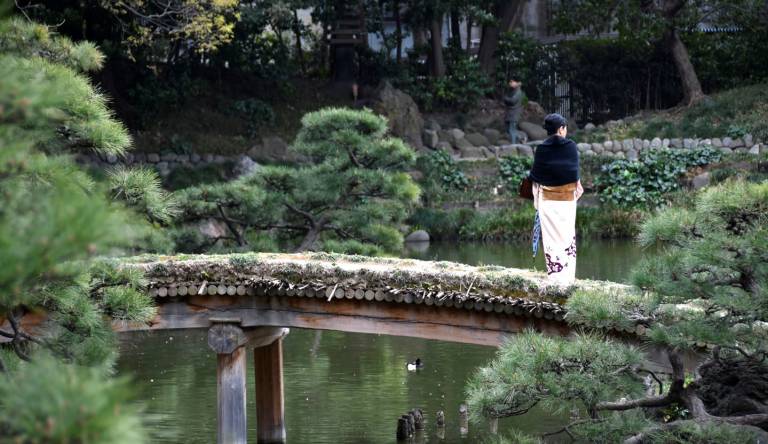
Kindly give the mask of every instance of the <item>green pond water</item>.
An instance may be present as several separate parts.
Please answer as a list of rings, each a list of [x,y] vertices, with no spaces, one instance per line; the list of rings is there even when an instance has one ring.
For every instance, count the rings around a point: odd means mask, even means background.
[[[495,348],[400,337],[293,329],[284,341],[284,372],[287,443],[395,443],[396,418],[416,406],[425,410],[427,429],[415,442],[433,443],[484,442],[490,435],[488,424],[470,423],[468,433],[460,431],[458,409],[464,398],[465,382],[475,369],[493,358]],[[122,336],[118,373],[131,376],[138,388],[137,402],[142,406],[149,420],[148,428],[154,443],[208,443],[216,441],[216,357],[207,346],[205,329],[126,334]],[[543,259],[533,262],[528,244],[439,243],[407,251],[405,255],[415,258],[543,269]],[[632,267],[644,254],[630,242],[591,241],[579,244],[578,277],[625,281]],[[499,435],[516,428],[533,434],[554,430],[566,423],[567,417],[552,417],[539,409],[519,417],[502,419],[498,426]],[[252,360],[249,356],[248,423],[251,442],[255,442],[255,416]],[[437,410],[444,410],[447,424],[442,439],[437,433],[434,421]],[[405,363],[418,357],[426,364],[417,372],[408,372]]]

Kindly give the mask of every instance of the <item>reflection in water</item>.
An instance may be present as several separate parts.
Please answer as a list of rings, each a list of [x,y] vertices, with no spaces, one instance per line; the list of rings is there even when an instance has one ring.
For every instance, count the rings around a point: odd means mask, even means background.
[[[284,343],[287,443],[394,443],[397,420],[402,414],[416,407],[423,408],[427,426],[419,442],[434,443],[477,442],[490,435],[491,424],[469,424],[464,438],[459,406],[464,402],[464,383],[476,367],[488,362],[493,356],[494,348],[399,337],[292,329]],[[216,357],[207,346],[205,330],[179,330],[162,332],[125,334],[121,338],[121,354],[117,372],[133,376],[139,388],[139,400],[151,420],[150,429],[154,443],[208,443],[216,440]],[[466,244],[460,245],[432,244],[424,253],[411,253],[412,257],[522,267],[529,266],[528,244],[514,245]],[[641,255],[630,243],[592,242],[580,245],[579,276],[623,281],[630,267]],[[558,429],[568,417],[551,417],[536,408],[524,416],[499,420],[498,431],[502,436],[513,427],[532,434]],[[250,440],[255,443],[255,420],[253,369],[249,364],[248,401]],[[417,372],[408,372],[405,364],[418,357],[423,360],[425,367]],[[436,414],[441,410],[445,412],[445,428],[438,428]]]
[[[473,265],[497,265],[509,267],[535,269],[539,271],[546,271],[542,252],[534,260],[530,243],[526,242],[508,244],[479,242],[455,244],[455,243],[440,242],[427,244],[407,244],[406,256],[426,260],[441,260],[457,262]],[[628,280],[631,268],[646,252],[629,240],[591,240],[579,241],[578,248],[577,277],[624,282]],[[412,246],[419,246],[413,250]]]

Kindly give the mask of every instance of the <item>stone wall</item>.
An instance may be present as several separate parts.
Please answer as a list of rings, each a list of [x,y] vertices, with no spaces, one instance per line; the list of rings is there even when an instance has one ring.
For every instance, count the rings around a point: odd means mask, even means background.
[[[94,166],[98,168],[110,168],[118,165],[147,166],[155,168],[161,177],[165,177],[178,168],[191,168],[218,165],[225,169],[233,178],[253,171],[260,167],[249,155],[239,155],[233,156],[163,153],[128,153],[124,159],[114,156],[80,155],[75,158],[79,163]],[[723,138],[703,139],[686,138],[682,139],[667,139],[655,138],[651,140],[631,139],[608,141],[597,143],[577,143],[580,153],[585,156],[600,155],[633,160],[638,158],[639,152],[649,149],[693,149],[707,146],[717,148],[726,154],[737,153],[748,153],[753,154],[768,153],[768,145],[757,141],[748,135],[742,139]],[[436,137],[444,137],[452,140],[452,143],[438,140],[425,144],[430,147],[446,150],[458,160],[473,160],[511,156],[523,156],[532,157],[536,146],[542,143],[542,140],[519,144],[508,144],[498,130],[487,129],[482,133],[466,134],[458,128],[449,130],[440,130],[442,136],[437,136],[437,131],[433,130]]]
[[[75,157],[78,163],[104,169],[120,165],[137,166],[147,166],[156,169],[161,177],[167,176],[174,170],[180,168],[196,168],[215,165],[225,169],[233,178],[257,169],[259,165],[250,157],[246,155],[227,156],[207,154],[203,155],[194,154],[156,153],[127,153],[125,157],[118,157],[113,155],[103,156],[92,154],[82,154]]]
[[[507,135],[496,129],[489,128],[479,132],[467,133],[458,128],[444,129],[429,123],[423,132],[424,145],[429,148],[443,150],[453,155],[457,160],[489,158],[507,156],[525,156],[532,157],[536,146],[542,143],[546,133],[540,135],[537,128],[522,128],[523,132],[518,130],[519,138],[524,142],[519,144],[510,144]],[[756,154],[768,152],[768,146],[756,140],[749,134],[743,138],[735,139],[729,137],[708,139],[693,138],[671,139],[654,138],[650,140],[636,139],[612,140],[590,143],[577,143],[579,151],[585,156],[598,155],[635,160],[641,151],[649,149],[691,149],[707,147],[714,147],[726,153],[747,153]],[[528,139],[540,139],[529,142]]]

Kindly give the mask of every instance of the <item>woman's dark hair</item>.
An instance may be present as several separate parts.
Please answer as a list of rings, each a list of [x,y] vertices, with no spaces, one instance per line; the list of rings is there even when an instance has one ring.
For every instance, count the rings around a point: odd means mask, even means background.
[[[544,120],[544,127],[548,135],[554,135],[560,127],[567,126],[567,120],[561,115],[557,113],[553,113],[546,116]]]

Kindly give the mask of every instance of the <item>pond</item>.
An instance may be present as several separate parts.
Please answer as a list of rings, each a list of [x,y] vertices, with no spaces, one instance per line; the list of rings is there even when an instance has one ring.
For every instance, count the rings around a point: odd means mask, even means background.
[[[423,408],[427,421],[427,429],[417,442],[433,443],[480,442],[489,435],[488,424],[471,424],[467,435],[460,433],[458,409],[464,398],[464,384],[473,371],[493,357],[495,348],[400,337],[293,329],[284,342],[284,365],[287,443],[394,443],[397,417],[415,407]],[[138,388],[138,400],[151,422],[148,428],[154,443],[208,443],[216,441],[216,358],[206,344],[207,336],[205,330],[181,330],[151,333],[133,333],[122,336],[118,373],[132,376]],[[542,259],[532,261],[529,244],[440,243],[409,250],[405,255],[416,258],[544,269]],[[625,281],[632,267],[644,253],[630,242],[591,241],[580,244],[578,277]],[[557,429],[567,418],[550,416],[539,410],[534,410],[523,416],[499,421],[499,434],[515,428],[536,434]],[[253,369],[249,358],[248,424],[251,442],[255,442],[255,408],[253,404]],[[445,412],[447,425],[442,440],[436,433],[434,418],[438,409]],[[418,357],[425,363],[424,369],[414,372],[407,371],[405,363]]]

